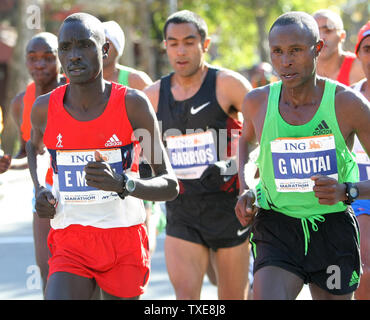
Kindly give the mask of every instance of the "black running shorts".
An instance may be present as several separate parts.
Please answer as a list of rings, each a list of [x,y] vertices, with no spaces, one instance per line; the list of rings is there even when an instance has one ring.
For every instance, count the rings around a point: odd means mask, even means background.
[[[346,211],[321,215],[326,219],[321,222],[316,220],[317,231],[312,230],[312,225],[308,220],[309,241],[304,231],[301,219],[291,217],[275,211],[260,209],[251,228],[250,241],[254,258],[254,264],[253,273],[266,266],[277,266],[293,273],[303,279],[304,283],[313,283],[332,294],[341,295],[352,292],[358,288],[361,269],[359,242],[359,228],[351,206]]]
[[[248,230],[244,229],[237,218],[234,210],[237,200],[236,196],[232,196],[222,193],[218,193],[215,195],[180,196],[176,199],[166,203],[167,217],[166,234],[178,238],[203,245],[215,251],[220,248],[234,247],[246,241],[249,235]]]

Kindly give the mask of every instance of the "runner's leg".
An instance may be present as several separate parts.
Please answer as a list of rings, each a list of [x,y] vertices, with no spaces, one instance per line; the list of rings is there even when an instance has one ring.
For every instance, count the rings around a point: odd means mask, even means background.
[[[359,223],[360,233],[360,242],[361,258],[363,266],[363,274],[361,275],[359,288],[355,292],[355,300],[370,300],[370,215],[366,214],[363,214],[356,217]]]
[[[218,296],[220,300],[230,299],[235,300],[243,300],[247,298],[248,290],[248,281],[249,259],[249,242],[247,241],[237,246],[228,248],[220,248],[215,253],[215,258],[218,289]]]
[[[215,270],[215,258],[214,256],[215,254],[213,250],[209,249],[209,261],[206,274],[209,279],[210,283],[216,286],[217,286],[217,280]]]
[[[295,300],[302,288],[304,283],[302,279],[293,273],[279,267],[273,266],[268,266],[260,268],[254,275],[253,292],[254,300]]]
[[[200,295],[204,276],[209,262],[209,249],[202,245],[177,238],[167,235],[165,241],[165,254],[168,273],[176,294],[177,299],[182,300],[191,299],[196,300],[200,299]]]
[[[103,300],[139,300],[140,298],[140,296],[133,297],[129,298],[122,298],[111,295],[108,293],[102,290],[101,289],[102,299]]]
[[[353,299],[353,292],[348,294],[342,295],[335,295],[331,294],[325,290],[312,283],[310,283],[309,286],[310,290],[313,300],[349,300]]]
[[[33,228],[34,246],[36,263],[39,268],[43,286],[43,294],[45,294],[45,291],[48,273],[49,270],[48,261],[51,255],[47,244],[47,239],[50,229],[50,219],[41,218],[40,219],[36,213],[33,213]]]
[[[46,300],[87,300],[91,299],[97,285],[96,282],[93,278],[88,278],[65,272],[55,272],[49,277],[46,288],[45,297]]]

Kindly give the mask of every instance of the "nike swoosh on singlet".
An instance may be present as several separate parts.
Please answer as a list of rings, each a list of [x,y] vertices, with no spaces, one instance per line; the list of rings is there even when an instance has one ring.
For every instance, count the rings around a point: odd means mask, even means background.
[[[240,236],[247,232],[250,228],[250,226],[246,227],[247,228],[237,230],[237,235]]]
[[[210,101],[207,102],[197,107],[191,107],[190,113],[193,115],[197,114],[200,111],[206,107],[210,104]]]

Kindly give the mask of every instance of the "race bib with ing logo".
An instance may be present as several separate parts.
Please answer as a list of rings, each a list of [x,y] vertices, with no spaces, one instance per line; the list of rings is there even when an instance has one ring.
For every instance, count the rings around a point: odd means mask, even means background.
[[[324,136],[319,136],[303,138],[280,138],[271,142],[271,148],[276,187],[278,192],[309,192],[313,191],[314,181],[310,179],[313,175],[319,174],[338,179],[337,161],[336,154],[335,140],[333,135],[326,135]]]
[[[118,195],[114,192],[101,190],[91,187],[86,184],[84,166],[91,161],[95,161],[94,154],[95,150],[81,150],[65,151],[61,150],[56,152],[56,157],[58,172],[58,179],[60,195],[60,202],[77,204],[98,203],[102,203],[114,200],[119,199]],[[103,157],[104,161],[108,163],[116,173],[122,174],[123,172],[122,157],[121,150],[119,149],[99,150]]]
[[[217,161],[217,157],[216,148],[212,132],[208,131],[206,132],[198,133],[194,133],[186,135],[174,136],[170,136],[166,138],[168,152],[170,161],[178,179],[199,179],[206,168]]]

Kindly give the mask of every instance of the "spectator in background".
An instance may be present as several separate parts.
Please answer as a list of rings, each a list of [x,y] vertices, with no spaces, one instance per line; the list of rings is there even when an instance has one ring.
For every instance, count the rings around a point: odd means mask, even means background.
[[[361,200],[357,200],[351,204],[358,220],[360,229],[360,244],[361,256],[363,267],[363,273],[361,279],[359,288],[355,292],[355,299],[360,300],[370,300],[370,258],[369,254],[370,250],[370,245],[369,241],[370,237],[370,199],[363,199]],[[354,89],[362,94],[370,101],[370,20],[360,30],[358,34],[358,40],[355,49],[357,56],[361,62],[363,70],[365,73],[365,78],[353,85]],[[360,143],[356,135],[355,138],[353,151],[356,155],[356,162],[358,163],[361,181],[370,179],[370,161],[369,157]]]
[[[152,84],[152,81],[146,73],[126,66],[121,65],[118,61],[122,55],[124,50],[125,40],[124,32],[118,23],[114,21],[108,21],[103,23],[106,39],[110,44],[108,53],[108,57],[104,59],[103,66],[104,79],[118,83],[136,89],[142,90],[147,86]]]
[[[343,44],[346,38],[346,32],[343,26],[343,21],[339,15],[329,10],[320,10],[312,14],[319,27],[320,37],[324,42],[324,46],[318,58],[317,69],[317,74],[337,81],[349,86],[363,78],[364,74],[359,61],[354,53],[343,50]]]

